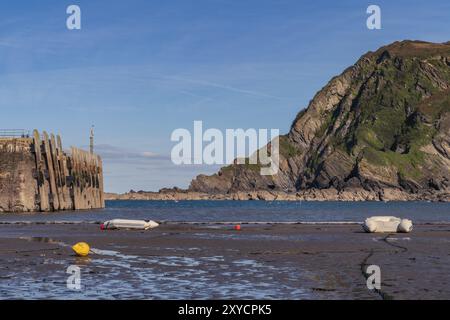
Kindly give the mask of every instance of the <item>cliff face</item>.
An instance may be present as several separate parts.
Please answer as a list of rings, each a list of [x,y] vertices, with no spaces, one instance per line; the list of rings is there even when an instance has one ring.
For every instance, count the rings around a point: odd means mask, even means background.
[[[333,79],[317,93],[307,108],[299,113],[294,121],[288,134],[280,137],[280,172],[273,176],[260,176],[258,165],[232,165],[221,169],[218,173],[211,176],[200,175],[191,182],[189,191],[209,193],[230,193],[260,190],[275,192],[307,192],[311,191],[339,193],[352,191],[378,195],[381,200],[385,192],[414,195],[424,199],[435,199],[436,195],[445,200],[449,200],[450,180],[450,43],[438,44],[414,41],[405,41],[394,43],[363,55],[355,64]]]

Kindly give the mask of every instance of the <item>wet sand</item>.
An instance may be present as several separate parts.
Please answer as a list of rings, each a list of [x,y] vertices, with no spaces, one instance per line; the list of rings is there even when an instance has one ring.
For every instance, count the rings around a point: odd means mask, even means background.
[[[164,224],[150,231],[101,231],[98,224],[4,224],[0,225],[0,299],[81,299],[309,299],[450,299],[450,225],[442,224],[417,225],[411,234],[365,234],[359,225],[336,225],[328,224],[312,225],[296,224],[242,225],[242,231],[234,231],[231,225],[197,224]],[[374,264],[380,266],[382,285],[379,291],[369,290],[366,285],[365,266]],[[81,273],[81,290],[69,290],[65,281],[70,275],[65,272],[70,265],[79,265]],[[80,241],[88,242],[95,252],[85,258],[76,257],[69,246]]]

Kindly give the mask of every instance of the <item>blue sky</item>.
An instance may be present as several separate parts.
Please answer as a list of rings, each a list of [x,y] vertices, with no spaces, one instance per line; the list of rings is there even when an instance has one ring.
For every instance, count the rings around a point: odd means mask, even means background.
[[[141,0],[99,1],[30,0],[26,1],[2,1],[0,5],[0,107],[3,116],[0,127],[47,130],[62,135],[64,145],[87,147],[90,124],[95,124],[97,150],[104,158],[106,191],[122,192],[131,189],[155,190],[167,186],[186,187],[193,176],[199,173],[213,173],[218,167],[202,166],[174,166],[168,157],[174,144],[169,135],[176,128],[192,128],[194,120],[202,120],[205,128],[279,128],[282,133],[287,132],[294,117],[329,79],[351,65],[364,53],[396,40],[413,39],[440,42],[450,41],[450,2],[446,0],[434,1],[351,1],[249,0],[245,1],[229,0]],[[382,30],[367,30],[366,25],[366,8],[371,4],[380,5],[382,12]],[[80,5],[82,13],[82,29],[70,31],[66,27],[66,8],[72,4]]]

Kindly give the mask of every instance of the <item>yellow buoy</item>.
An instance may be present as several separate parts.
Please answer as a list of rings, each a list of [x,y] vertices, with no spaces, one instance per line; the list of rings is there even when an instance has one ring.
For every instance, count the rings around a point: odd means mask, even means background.
[[[90,248],[88,244],[84,242],[80,242],[71,247],[77,255],[80,256],[84,257],[88,255],[90,250]]]

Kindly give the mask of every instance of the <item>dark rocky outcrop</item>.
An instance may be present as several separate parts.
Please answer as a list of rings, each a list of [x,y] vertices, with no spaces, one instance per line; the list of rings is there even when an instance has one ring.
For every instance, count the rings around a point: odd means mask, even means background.
[[[359,199],[361,194],[367,194],[367,199],[380,200],[405,200],[414,199],[449,200],[450,172],[450,43],[439,44],[416,41],[403,41],[394,43],[363,55],[355,64],[333,79],[315,95],[308,107],[297,115],[288,134],[280,137],[280,171],[274,176],[261,176],[257,165],[232,165],[222,168],[218,173],[211,176],[200,175],[193,180],[189,188],[189,192],[209,194],[229,194],[268,192],[272,194],[295,194],[299,197],[314,193],[319,198],[338,199],[344,195],[345,200]]]

